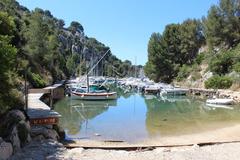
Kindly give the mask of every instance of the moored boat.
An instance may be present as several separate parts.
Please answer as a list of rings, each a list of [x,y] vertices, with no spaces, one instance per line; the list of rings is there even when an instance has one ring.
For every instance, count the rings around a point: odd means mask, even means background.
[[[152,85],[150,86],[146,86],[148,87],[144,88],[144,93],[147,94],[158,94],[160,92],[160,88],[157,86]]]
[[[224,99],[217,98],[215,99],[207,99],[206,102],[208,104],[212,104],[227,105],[232,105],[234,102],[234,100],[230,98],[226,99],[222,98]]]
[[[112,100],[117,99],[117,93],[115,92],[109,92],[109,89],[105,88],[103,85],[105,81],[105,80],[103,77],[91,79],[90,80],[89,75],[93,70],[106,55],[110,50],[109,48],[105,53],[98,61],[90,70],[86,75],[87,87],[80,86],[72,90],[71,91],[71,96],[73,99],[86,100]],[[94,82],[90,85],[90,81]]]
[[[212,109],[220,108],[227,109],[234,109],[234,108],[229,106],[229,105],[215,104],[213,104],[207,103],[206,106],[211,108]]]
[[[188,91],[188,89],[176,88],[164,88],[166,89],[162,89],[160,93],[161,96],[166,96],[170,95],[174,96],[178,95],[179,96],[186,95]]]
[[[117,99],[117,93],[115,92],[82,92],[72,91],[71,94],[72,98],[76,99],[85,100],[112,100]]]

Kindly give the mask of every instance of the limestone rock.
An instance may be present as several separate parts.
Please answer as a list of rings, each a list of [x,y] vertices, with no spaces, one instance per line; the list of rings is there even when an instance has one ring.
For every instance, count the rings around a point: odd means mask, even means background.
[[[10,111],[9,111],[5,117],[3,122],[2,124],[2,128],[4,128],[3,133],[2,131],[2,136],[5,137],[9,136],[9,133],[12,132],[13,127],[19,123],[19,122],[23,120],[24,122],[26,119],[26,118],[24,114],[19,110],[12,110]]]
[[[34,137],[33,136],[33,140],[37,141],[41,141],[45,139],[46,138],[42,135],[38,135]]]
[[[2,140],[2,138],[0,138],[0,160],[4,160],[9,159],[10,155],[11,156],[13,152],[13,148],[11,144],[12,143],[8,143]]]
[[[8,138],[9,140],[12,144],[14,153],[20,150],[21,148],[21,142],[18,135],[17,127],[15,127],[17,126],[13,127],[11,134],[10,132],[10,137]]]
[[[56,131],[51,129],[47,129],[45,132],[45,134],[44,134],[46,138],[56,140],[60,139],[59,138],[59,136]]]
[[[27,143],[31,140],[30,133],[30,126],[29,122],[26,122],[22,120],[23,121],[21,121],[17,124],[18,136],[21,142],[21,146],[25,145]]]
[[[203,81],[205,81],[213,76],[213,73],[209,71],[207,72],[203,75]]]
[[[56,130],[57,134],[58,133],[60,140],[64,140],[65,138],[65,132],[63,128],[57,125],[53,125],[53,129]]]
[[[10,119],[11,122],[15,122],[16,123],[22,120],[26,120],[26,118],[24,114],[22,114],[24,113],[19,110],[12,110],[7,114],[6,118],[9,122]]]
[[[45,138],[50,139],[57,140],[59,139],[59,135],[57,133],[54,129],[49,129],[42,126],[39,126],[32,128],[31,132],[31,136],[34,137],[41,135],[43,135]]]

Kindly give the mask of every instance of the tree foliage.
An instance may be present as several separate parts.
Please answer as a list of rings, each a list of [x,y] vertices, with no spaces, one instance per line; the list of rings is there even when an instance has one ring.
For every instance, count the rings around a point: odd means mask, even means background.
[[[211,58],[211,60],[209,64],[209,67],[212,72],[219,75],[223,75],[228,73],[234,70],[237,72],[238,72],[238,67],[240,60],[240,43],[239,45],[232,49],[227,50],[224,50],[218,53],[218,54]]]
[[[153,33],[151,37],[148,44],[148,61],[145,67],[145,74],[155,81],[162,81],[168,83],[172,81],[174,77],[176,77],[180,67],[185,64],[192,64],[194,60],[197,56],[198,50],[204,41],[204,39],[201,30],[201,25],[199,21],[195,20],[189,20],[191,19],[185,21],[181,24],[173,24],[167,25],[162,35],[158,33]]]
[[[71,23],[68,29],[74,33],[78,32],[76,31],[80,32],[84,32],[84,28],[83,27],[79,22],[74,21],[72,22]]]
[[[168,24],[162,34],[157,33],[153,33],[148,44],[148,61],[145,66],[144,70],[147,76],[155,81],[171,82],[175,78],[182,80],[186,78],[192,71],[190,68],[197,64],[199,65],[206,59],[208,59],[210,70],[216,74],[223,75],[228,73],[234,70],[238,72],[239,65],[238,62],[240,60],[238,50],[239,52],[238,45],[240,41],[240,0],[220,0],[218,5],[213,5],[209,10],[207,16],[202,18],[202,20],[190,19],[185,20],[182,24]],[[199,54],[200,47],[208,48],[208,51],[204,50],[204,53]],[[200,77],[199,75],[194,77]]]
[[[231,87],[233,82],[233,81],[230,77],[224,76],[214,75],[216,76],[214,76],[210,78],[206,81],[205,82],[205,88],[221,89],[227,89]]]
[[[204,31],[209,47],[214,48],[218,47],[219,48],[227,48],[235,46],[240,42],[240,19],[239,21],[240,15],[239,16],[240,9],[240,5],[239,0],[220,0],[220,1],[219,5],[216,5],[212,6],[208,12],[207,18],[203,18],[204,26]]]
[[[1,83],[0,88],[0,101],[1,109],[0,113],[3,112],[10,107],[18,106],[20,102],[18,92],[13,89],[17,85],[16,78],[16,74],[14,70],[13,70],[15,63],[16,58],[17,50],[11,43],[11,41],[14,36],[15,27],[15,23],[13,22],[13,18],[6,13],[4,12],[0,12],[0,65],[1,63],[0,72],[0,79]]]

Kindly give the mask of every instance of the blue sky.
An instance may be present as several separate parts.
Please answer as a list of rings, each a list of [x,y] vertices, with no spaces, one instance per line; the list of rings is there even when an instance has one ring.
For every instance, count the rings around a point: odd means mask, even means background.
[[[206,15],[211,5],[218,3],[218,0],[18,0],[19,3],[31,10],[37,7],[50,11],[56,17],[64,20],[67,27],[72,21],[78,21],[83,25],[86,35],[90,37],[94,37],[98,40],[111,48],[112,53],[122,60],[130,59],[134,65],[135,63],[144,65],[147,61],[147,46],[149,38],[153,32],[158,32],[162,33],[166,25],[172,23],[180,23],[188,18],[200,18]]]

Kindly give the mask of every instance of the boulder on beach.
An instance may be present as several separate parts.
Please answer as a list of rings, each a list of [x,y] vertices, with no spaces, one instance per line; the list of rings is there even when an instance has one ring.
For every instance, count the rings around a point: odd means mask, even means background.
[[[0,136],[0,160],[5,160],[10,159],[8,158],[12,155],[13,151],[13,148],[11,143],[5,142]]]

